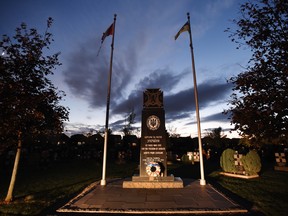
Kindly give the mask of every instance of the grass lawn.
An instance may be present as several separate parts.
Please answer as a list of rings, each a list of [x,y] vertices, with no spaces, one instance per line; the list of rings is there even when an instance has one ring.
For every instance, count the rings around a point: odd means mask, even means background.
[[[60,162],[54,163],[44,169],[39,167],[27,166],[20,167],[14,192],[15,196],[14,203],[7,205],[0,204],[0,215],[16,214],[29,215],[35,215],[39,214],[44,210],[56,204],[63,203],[63,204],[72,198],[84,188],[91,183],[101,179],[102,165],[91,160],[89,161],[73,160],[75,161]],[[275,171],[271,168],[269,169],[265,168],[258,179],[240,179],[219,175],[217,162],[207,162],[205,165],[206,181],[210,183],[217,185],[226,191],[248,201],[251,205],[253,210],[261,211],[266,215],[288,215],[287,207],[288,199],[288,172],[283,172]],[[113,164],[107,163],[107,178],[126,177],[132,176],[138,165],[134,163],[128,164]],[[199,179],[199,164],[191,165],[174,164],[168,167],[168,172],[183,178],[194,178]],[[0,200],[4,199],[7,192],[9,182],[10,174],[7,170],[2,170],[0,178]]]
[[[15,197],[13,202],[8,205],[0,203],[0,215],[5,214],[11,214],[34,215],[40,214],[43,209],[53,205],[57,202],[67,201],[91,183],[101,179],[102,171],[102,165],[92,160],[80,161],[82,160],[75,160],[73,161],[61,162],[53,163],[44,169],[40,167],[26,166],[20,167],[15,186],[14,193]],[[119,178],[128,176],[132,176],[134,171],[137,166],[136,164],[107,164],[107,178]],[[6,170],[1,172],[0,181],[0,200],[3,201],[7,192],[11,174]]]
[[[273,169],[269,169],[260,174],[260,178],[248,179],[241,179],[230,177],[226,177],[216,172],[211,173],[209,177],[213,179],[219,184],[233,193],[248,201],[252,203],[252,209],[259,211],[267,215],[276,215],[278,216],[283,215],[288,215],[288,210],[287,206],[288,202],[288,172],[273,171]]]
[[[259,178],[249,179],[241,179],[220,175],[220,170],[219,163],[214,161],[206,161],[205,166],[205,177],[208,183],[210,183],[237,202],[239,201],[240,203],[253,212],[261,212],[265,215],[281,216],[288,215],[288,172],[274,171],[272,164],[264,164]],[[170,171],[176,174],[175,176],[180,176],[184,178],[193,178],[200,179],[199,168],[199,164],[193,165],[184,165]]]

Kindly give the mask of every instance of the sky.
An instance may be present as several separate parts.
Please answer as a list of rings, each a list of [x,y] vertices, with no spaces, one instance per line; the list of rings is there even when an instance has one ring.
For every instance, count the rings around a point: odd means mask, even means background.
[[[229,39],[229,34],[223,31],[228,28],[236,28],[231,19],[239,18],[239,7],[243,0],[72,0],[0,0],[0,35],[6,34],[13,37],[15,28],[25,21],[29,28],[35,28],[44,34],[48,17],[52,17],[54,21],[51,30],[54,41],[50,47],[50,51],[54,53],[61,52],[60,58],[61,66],[56,69],[50,78],[56,87],[67,94],[60,103],[70,109],[69,121],[65,122],[65,131],[68,135],[103,130],[105,125],[109,67],[111,48],[112,36],[106,37],[98,56],[97,55],[101,42],[102,35],[113,22],[114,14],[117,14],[114,42],[114,49],[109,117],[109,126],[115,134],[120,134],[127,121],[124,120],[132,109],[136,115],[135,122],[132,126],[141,129],[141,116],[143,105],[143,92],[149,88],[159,88],[163,91],[166,127],[167,131],[186,136],[197,137],[197,129],[191,56],[188,32],[183,32],[175,42],[174,37],[179,30],[187,21],[187,11],[190,16],[197,81],[202,137],[214,128],[221,127],[229,137],[234,137],[238,134],[228,132],[233,128],[227,115],[221,113],[229,107],[228,103],[232,90],[232,84],[226,83],[228,79],[242,72],[247,65],[251,55],[250,51],[243,49],[236,49],[236,44]],[[137,136],[141,135],[138,129]]]

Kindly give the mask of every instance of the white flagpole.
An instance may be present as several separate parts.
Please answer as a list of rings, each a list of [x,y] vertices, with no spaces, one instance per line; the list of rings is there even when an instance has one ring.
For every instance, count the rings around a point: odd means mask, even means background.
[[[201,135],[200,116],[199,111],[198,94],[196,76],[195,64],[194,57],[193,46],[192,41],[192,37],[190,21],[190,16],[188,12],[187,15],[189,26],[189,30],[190,42],[190,46],[192,61],[192,69],[194,85],[194,92],[196,111],[197,124],[198,134],[198,143],[199,147],[200,163],[200,175],[201,173],[200,185],[206,185],[206,182],[204,176],[204,170],[203,155],[202,146]]]
[[[102,187],[106,185],[106,170],[107,152],[108,137],[109,115],[110,99],[111,87],[112,69],[113,56],[114,46],[115,25],[116,23],[116,14],[114,14],[114,18],[113,31],[111,47],[110,66],[108,81],[108,86],[107,101],[106,114],[105,129],[104,142],[103,159],[102,178],[100,183]]]

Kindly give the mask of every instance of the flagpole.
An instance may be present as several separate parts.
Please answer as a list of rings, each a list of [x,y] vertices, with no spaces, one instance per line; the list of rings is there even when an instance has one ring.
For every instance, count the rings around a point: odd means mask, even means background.
[[[192,69],[194,85],[194,92],[196,111],[197,124],[198,134],[198,143],[199,147],[200,165],[200,175],[201,173],[200,185],[206,185],[206,182],[204,176],[204,170],[203,155],[202,146],[201,135],[200,116],[199,111],[198,94],[196,76],[195,64],[194,57],[193,46],[192,41],[192,37],[190,21],[190,16],[188,12],[187,15],[189,26],[189,31],[188,29],[190,40],[190,48],[192,60]]]
[[[109,128],[108,130],[109,122],[109,114],[110,100],[111,88],[112,70],[113,55],[114,47],[114,38],[115,32],[116,16],[118,15],[114,14],[113,32],[112,39],[111,47],[110,66],[108,80],[107,100],[106,113],[105,129],[104,142],[103,159],[102,178],[100,183],[102,187],[106,185],[106,169],[107,153],[108,135]]]

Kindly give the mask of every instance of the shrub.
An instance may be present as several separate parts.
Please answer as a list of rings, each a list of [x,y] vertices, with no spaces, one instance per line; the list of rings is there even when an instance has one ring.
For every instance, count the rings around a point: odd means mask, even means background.
[[[220,158],[220,165],[224,172],[234,172],[234,174],[237,170],[234,162],[234,157],[235,151],[233,149],[227,148],[229,149],[224,150]]]
[[[185,164],[191,164],[191,161],[189,160],[189,156],[185,154],[181,157],[181,161]]]
[[[260,173],[261,167],[261,160],[258,154],[255,150],[252,150],[248,152],[247,155],[243,156],[241,160],[242,161],[245,172],[248,175],[256,175],[259,171]]]

